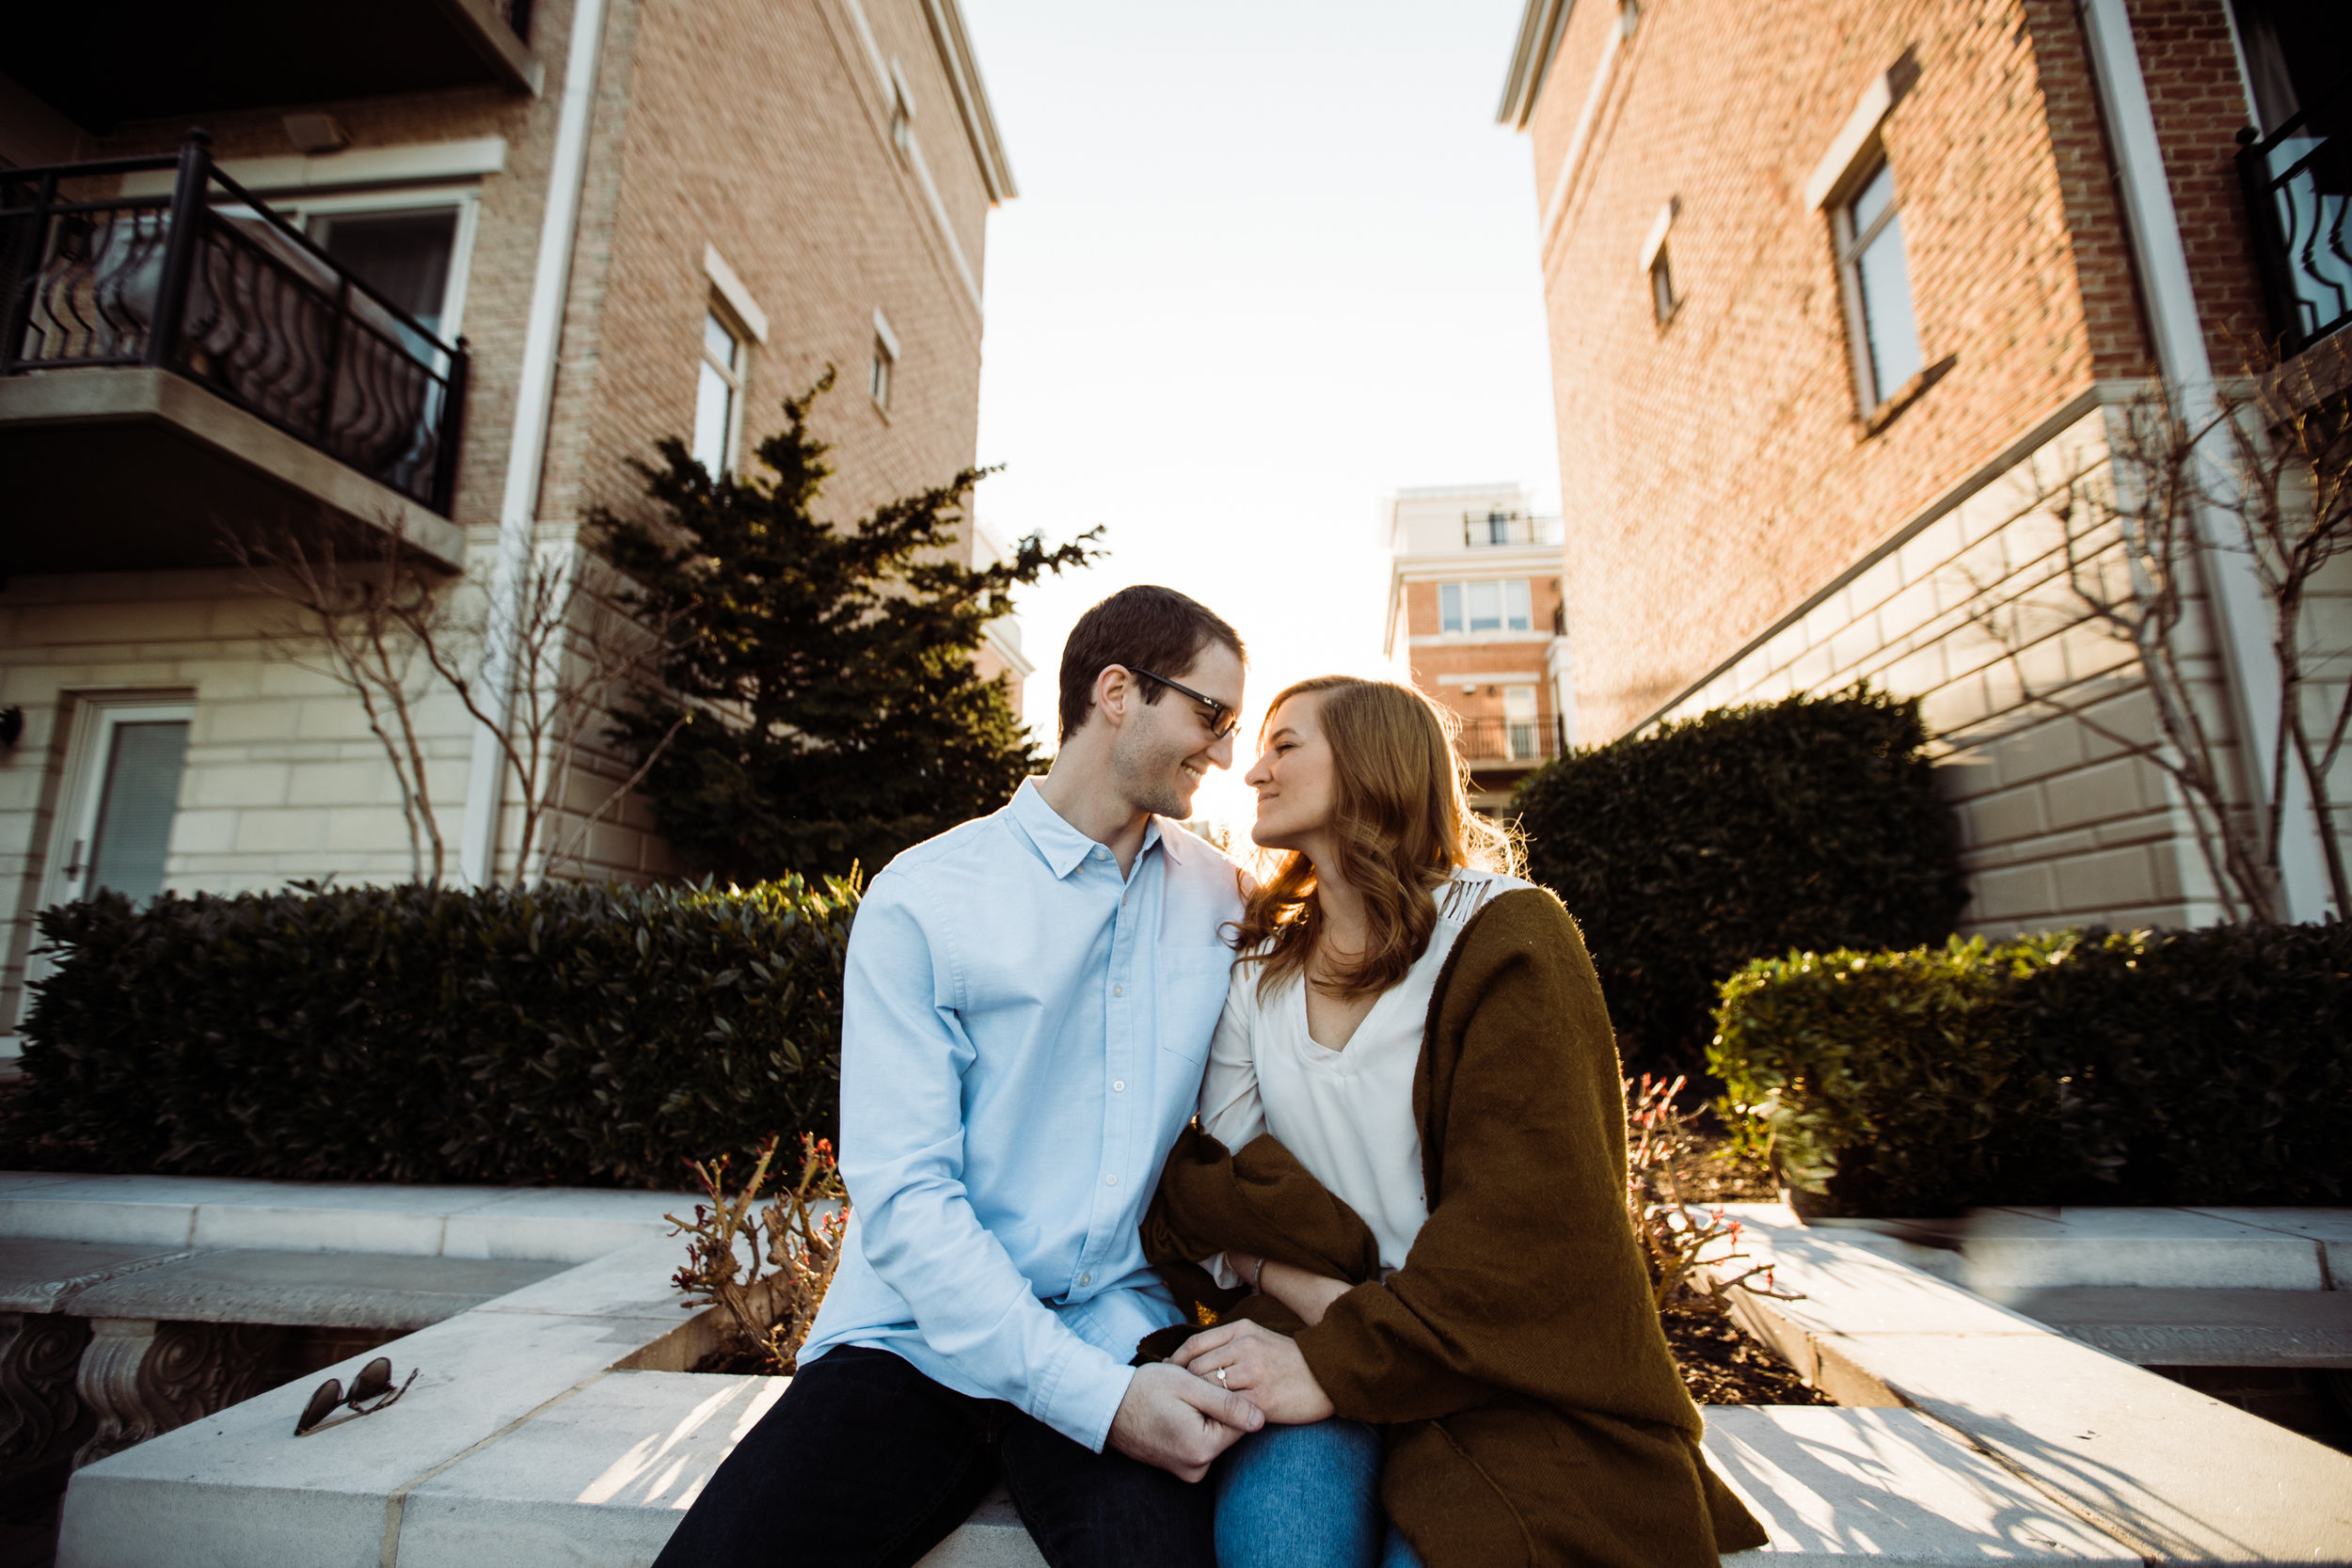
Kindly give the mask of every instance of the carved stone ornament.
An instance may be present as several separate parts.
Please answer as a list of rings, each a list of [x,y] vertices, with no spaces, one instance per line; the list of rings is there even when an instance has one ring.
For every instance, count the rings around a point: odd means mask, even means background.
[[[64,1314],[0,1313],[0,1500],[49,1494],[62,1487],[75,1450],[92,1434],[93,1418],[76,1391],[76,1368],[90,1335],[87,1321]]]
[[[285,1329],[264,1325],[97,1319],[81,1364],[78,1390],[96,1417],[96,1431],[74,1456],[77,1468],[252,1396],[266,1386],[266,1370]]]

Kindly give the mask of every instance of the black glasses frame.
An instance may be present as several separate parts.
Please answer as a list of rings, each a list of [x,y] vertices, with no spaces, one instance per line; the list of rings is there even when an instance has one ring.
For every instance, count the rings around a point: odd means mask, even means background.
[[[389,1357],[377,1356],[366,1364],[355,1377],[347,1397],[339,1379],[329,1378],[316,1389],[296,1422],[294,1436],[307,1436],[389,1407],[405,1393],[419,1373],[414,1369],[397,1389],[392,1386],[392,1365]],[[347,1405],[355,1414],[329,1420],[333,1412]]]
[[[1138,667],[1126,667],[1136,675],[1157,682],[1210,709],[1209,727],[1213,739],[1221,741],[1238,730],[1239,712],[1217,700],[1171,679]]]

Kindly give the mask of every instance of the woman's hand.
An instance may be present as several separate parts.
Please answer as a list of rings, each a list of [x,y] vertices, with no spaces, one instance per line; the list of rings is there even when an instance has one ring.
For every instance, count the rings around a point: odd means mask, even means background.
[[[1293,1339],[1246,1320],[1214,1327],[1189,1338],[1168,1361],[1248,1400],[1271,1421],[1285,1424],[1308,1424],[1329,1418],[1335,1410]]]

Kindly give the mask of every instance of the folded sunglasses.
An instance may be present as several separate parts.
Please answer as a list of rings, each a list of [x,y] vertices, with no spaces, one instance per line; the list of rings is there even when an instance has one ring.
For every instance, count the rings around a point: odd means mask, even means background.
[[[389,1357],[379,1356],[369,1361],[357,1374],[347,1397],[339,1379],[329,1378],[312,1395],[296,1424],[294,1434],[298,1437],[342,1424],[385,1408],[399,1400],[418,1375],[414,1369],[396,1390],[392,1384],[392,1366]],[[354,1414],[329,1420],[338,1409],[347,1406]]]

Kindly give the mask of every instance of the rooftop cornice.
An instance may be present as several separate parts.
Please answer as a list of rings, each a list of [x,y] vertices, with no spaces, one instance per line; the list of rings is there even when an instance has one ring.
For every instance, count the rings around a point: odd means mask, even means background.
[[[993,205],[1015,198],[1018,194],[976,56],[965,29],[958,0],[923,0],[926,16],[966,134]]]
[[[1502,98],[1497,109],[1497,122],[1518,131],[1527,128],[1545,79],[1575,0],[1526,0]]]

